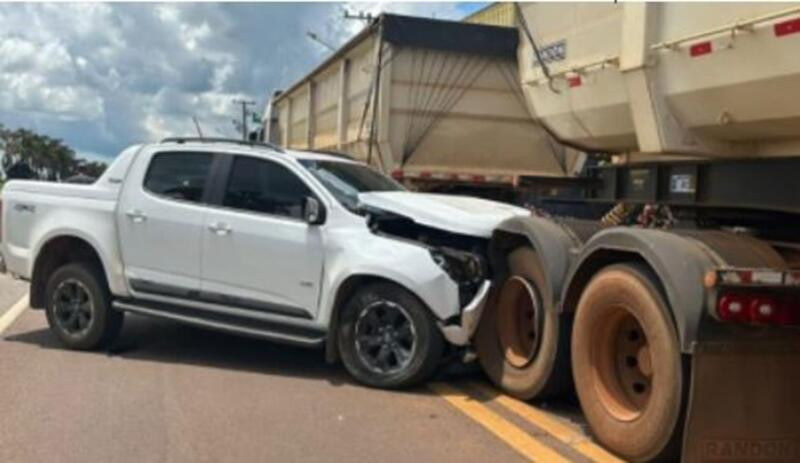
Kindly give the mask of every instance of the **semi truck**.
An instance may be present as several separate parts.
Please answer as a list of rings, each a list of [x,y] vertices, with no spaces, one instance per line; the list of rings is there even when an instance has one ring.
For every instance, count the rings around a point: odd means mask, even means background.
[[[800,459],[800,406],[796,392],[800,386],[800,285],[800,197],[795,182],[800,170],[800,117],[793,102],[800,89],[800,8],[795,4],[760,3],[568,4],[531,3],[517,6],[519,78],[533,119],[559,142],[593,153],[603,153],[612,161],[588,173],[595,181],[579,202],[604,205],[611,211],[601,220],[589,221],[552,217],[511,219],[496,229],[490,248],[496,272],[494,302],[487,305],[475,342],[481,365],[498,387],[527,400],[561,393],[574,387],[589,427],[600,442],[629,461],[793,461]]]
[[[418,34],[400,26],[414,21],[385,14],[274,102],[284,145],[340,150],[365,160],[420,190],[444,187],[487,195],[480,187],[498,171],[508,178],[493,185],[515,193],[506,197],[519,202],[521,191],[537,190],[536,216],[512,218],[496,227],[486,249],[494,283],[472,343],[485,374],[501,389],[523,399],[540,399],[575,392],[596,440],[630,461],[800,461],[800,277],[800,198],[795,183],[800,170],[800,115],[794,102],[800,89],[800,7],[796,4],[761,3],[569,4],[529,3],[514,6],[515,29],[427,20]],[[480,86],[448,82],[418,65],[425,54],[471,54],[493,62],[508,62],[507,51],[494,55],[507,35],[513,29],[517,81],[490,93],[488,73]],[[465,87],[448,106],[432,112],[409,98],[415,81],[422,88]],[[342,110],[353,88],[348,72],[364,72],[360,90],[367,137],[350,137],[355,113]],[[415,118],[427,116],[430,125],[419,143],[408,145],[404,137]],[[338,104],[317,104],[328,85],[338,89]],[[584,219],[553,215],[553,211],[582,210]],[[350,62],[358,46],[369,64]],[[325,144],[316,135],[327,131],[338,134]],[[323,123],[319,115],[328,110],[340,115]],[[565,185],[572,194],[547,195]],[[510,104],[519,94],[521,106]]]

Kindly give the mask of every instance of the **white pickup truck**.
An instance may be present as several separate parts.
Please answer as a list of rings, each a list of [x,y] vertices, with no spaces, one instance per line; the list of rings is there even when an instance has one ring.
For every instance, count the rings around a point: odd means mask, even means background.
[[[324,346],[329,360],[341,359],[355,379],[372,386],[394,388],[422,381],[434,371],[446,350],[456,352],[470,341],[490,289],[486,248],[495,225],[510,217],[530,215],[526,209],[474,198],[412,193],[365,165],[333,155],[283,150],[274,146],[212,139],[169,139],[157,144],[132,146],[124,151],[92,186],[10,180],[2,191],[1,253],[9,273],[30,281],[30,307],[45,310],[52,331],[68,348],[91,349],[109,344],[121,330],[125,312],[161,317],[210,328],[304,346]]]

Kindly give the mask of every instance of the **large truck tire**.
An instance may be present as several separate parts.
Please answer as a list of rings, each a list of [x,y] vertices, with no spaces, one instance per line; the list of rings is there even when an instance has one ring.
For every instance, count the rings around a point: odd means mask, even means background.
[[[124,313],[111,308],[111,295],[101,271],[92,263],[79,262],[66,265],[53,272],[46,286],[46,316],[51,330],[67,348],[79,350],[91,350],[108,346],[118,335],[123,325]]]
[[[547,288],[544,270],[537,254],[531,247],[519,247],[508,255],[508,277],[493,292],[485,310],[475,338],[475,346],[481,366],[494,384],[508,393],[524,400],[562,395],[571,392],[571,381],[569,363],[569,343],[570,319],[557,313]]]
[[[610,266],[598,273],[585,288],[578,303],[572,334],[572,367],[577,395],[589,426],[600,443],[629,461],[678,461],[680,449],[681,410],[683,406],[685,377],[677,335],[667,304],[657,287],[653,275],[644,266],[623,264]]]

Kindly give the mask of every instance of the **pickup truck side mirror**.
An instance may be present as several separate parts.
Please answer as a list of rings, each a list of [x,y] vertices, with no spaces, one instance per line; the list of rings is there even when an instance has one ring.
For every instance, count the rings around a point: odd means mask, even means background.
[[[303,210],[304,221],[310,225],[320,225],[324,223],[326,219],[326,210],[319,200],[310,196],[304,199]]]

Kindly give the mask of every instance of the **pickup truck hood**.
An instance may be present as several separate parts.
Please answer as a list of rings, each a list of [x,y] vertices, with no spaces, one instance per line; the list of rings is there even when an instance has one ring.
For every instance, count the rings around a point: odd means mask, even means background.
[[[516,216],[528,216],[532,213],[526,209],[498,202],[464,196],[398,191],[394,192],[372,192],[359,194],[359,201],[363,204],[407,217],[420,224],[454,233],[482,237],[490,237],[497,225],[509,218]]]

